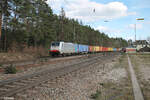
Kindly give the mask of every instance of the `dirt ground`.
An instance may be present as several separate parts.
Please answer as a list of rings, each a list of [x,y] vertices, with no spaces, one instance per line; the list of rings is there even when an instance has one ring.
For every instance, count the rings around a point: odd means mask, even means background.
[[[40,86],[35,87],[35,88],[24,91],[24,93],[18,93],[15,97],[20,99],[18,100],[27,100],[25,99],[32,100],[58,100],[94,100],[92,99],[101,100],[134,100],[133,97],[132,88],[130,79],[128,75],[128,71],[126,67],[128,64],[126,56],[119,56],[112,58],[95,64],[90,66],[89,68],[85,69],[69,74],[65,76],[52,81],[49,81],[45,83]]]
[[[150,54],[137,54],[135,55],[130,55],[131,61],[135,71],[136,75],[138,79],[139,84],[142,90],[142,92],[144,96],[144,100],[150,100]]]
[[[28,60],[36,58],[40,56],[48,56],[48,49],[43,48],[43,47],[34,48],[32,47],[28,47],[30,48],[25,48],[22,52],[10,51],[9,51],[6,53],[0,53],[0,63],[12,61],[21,61]]]
[[[96,93],[92,95],[92,98],[95,100],[134,100],[132,89],[132,86],[129,73],[128,66],[128,62],[127,57],[128,56],[124,55],[120,57],[116,64],[113,65],[112,70],[111,70],[102,76],[101,79],[103,80],[101,84],[100,82],[101,87]]]
[[[30,54],[16,53],[0,53],[0,63],[12,61],[18,61],[25,60],[34,59],[35,57],[35,55]]]

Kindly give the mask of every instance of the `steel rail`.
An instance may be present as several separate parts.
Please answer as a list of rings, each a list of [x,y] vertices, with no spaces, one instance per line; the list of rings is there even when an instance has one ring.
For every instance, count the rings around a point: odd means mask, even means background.
[[[103,60],[98,58],[102,58],[106,59],[105,58],[104,56],[97,56],[99,57],[94,57],[88,58],[85,60],[75,64],[71,65],[64,66],[64,67],[52,70],[48,70],[48,69],[32,74],[24,76],[17,78],[12,79],[4,81],[2,81],[0,82],[0,86],[4,88],[6,88],[9,90],[3,91],[0,93],[0,97],[7,97],[15,95],[15,94],[27,89],[31,88],[38,85],[42,83],[56,78],[57,77],[63,76],[74,71],[79,70],[82,68],[86,67],[93,64],[97,62],[97,60]],[[16,87],[15,83],[17,82],[20,83],[24,83],[24,85],[19,86],[18,84]],[[8,88],[8,84],[10,86],[12,86],[12,88]],[[26,81],[25,83],[22,81]],[[107,55],[106,57],[108,57]]]
[[[95,63],[97,58],[100,58],[98,57],[94,57],[94,60],[93,57],[91,62],[91,58],[77,64],[73,65],[66,66],[62,68],[54,70],[49,72],[50,71],[42,72],[45,73],[45,74],[39,77],[38,78],[38,79],[32,82],[33,81],[29,82],[28,82],[24,85],[26,86],[21,86],[17,88],[14,88],[5,92],[1,93],[0,92],[0,97],[4,96],[6,97],[11,96],[26,89],[27,89],[42,83],[43,81],[47,81],[55,78],[59,76],[61,76],[67,73],[69,73],[80,68],[81,66],[85,66]],[[11,83],[10,85],[14,82],[19,81],[17,82],[21,82],[23,80],[28,79],[32,77],[33,77],[33,75],[25,77],[21,78],[23,77],[14,80],[10,80],[6,82],[7,81],[3,82],[4,87],[3,85],[4,88],[7,82],[7,86],[10,82]],[[41,75],[41,73],[39,74],[36,73],[34,76],[38,75]],[[4,84],[5,82],[5,85]]]
[[[44,74],[51,71],[52,72],[56,70],[59,70],[61,68],[58,68],[51,70],[50,68],[46,68],[46,69],[41,70],[37,72],[26,75],[19,77],[9,79],[0,81],[0,86],[3,85],[8,84],[14,81],[19,81],[17,80],[25,79],[39,75],[41,75],[43,73]],[[63,67],[62,68],[72,66],[75,64],[72,65],[67,65]],[[83,62],[79,63],[80,64]]]
[[[1,68],[4,68],[11,65],[13,65],[13,66],[25,66],[26,65],[34,64],[40,61],[44,61],[44,60],[46,61],[46,60],[58,60],[59,59],[60,60],[61,58],[64,59],[65,58],[73,57],[73,56],[65,56],[65,57],[60,57],[59,55],[58,57],[51,57],[51,56],[42,56],[38,58],[35,58],[35,59],[30,59],[30,60],[22,60],[22,61],[8,61],[8,62],[0,62],[0,64],[2,67]],[[74,57],[78,57],[78,56],[84,56],[84,55],[76,55]],[[93,54],[88,54],[88,55],[93,55]],[[60,59],[59,58],[60,58]]]

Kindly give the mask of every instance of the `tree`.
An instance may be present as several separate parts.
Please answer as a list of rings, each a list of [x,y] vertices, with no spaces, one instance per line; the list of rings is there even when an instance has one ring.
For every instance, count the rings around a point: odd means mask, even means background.
[[[133,42],[130,38],[128,41],[128,45],[131,46],[133,45]]]
[[[59,36],[61,37],[58,39],[64,41],[64,22],[65,16],[65,12],[63,8],[61,8],[60,19],[61,31],[60,35]]]
[[[147,37],[147,41],[149,42],[150,45],[150,37]]]
[[[61,41],[59,40],[70,42],[74,42],[79,44],[94,45],[101,46],[120,47],[126,45],[127,43],[125,40],[117,38],[111,38],[106,35],[106,34],[96,30],[87,25],[82,25],[84,24],[80,21],[74,19],[66,18],[65,16],[65,12],[63,8],[61,9],[61,13],[58,17],[55,13],[54,15],[51,6],[50,8],[46,2],[45,1],[47,0],[0,0],[1,7],[0,12],[0,28],[3,27],[2,32],[2,43],[6,45],[3,47],[10,49],[15,46],[12,44],[15,44],[17,49],[18,47],[20,51],[25,47],[23,47],[24,45],[28,47],[32,46],[33,47],[37,47],[41,46],[45,47],[49,47],[51,41]],[[2,23],[3,21],[3,25],[1,25]]]
[[[1,40],[2,28],[2,13],[0,11],[0,42]]]
[[[1,45],[1,40],[2,28],[2,14],[3,4],[3,0],[1,0],[0,3],[0,43]]]
[[[4,28],[4,33],[5,31],[4,38],[4,48],[1,49],[5,49],[6,52],[7,46],[6,48],[7,44],[6,45],[7,41],[7,27],[10,14],[10,9],[11,11],[10,6],[11,0],[1,0],[0,5],[0,39],[1,40],[2,36],[1,38],[2,34],[2,25]],[[1,44],[2,45],[1,41],[0,41],[0,45],[2,48]]]

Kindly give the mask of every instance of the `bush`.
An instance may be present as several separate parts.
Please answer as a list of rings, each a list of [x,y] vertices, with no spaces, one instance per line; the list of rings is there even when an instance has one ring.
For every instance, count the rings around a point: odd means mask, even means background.
[[[97,100],[99,97],[101,93],[101,92],[97,90],[95,94],[92,94],[90,98],[92,99],[96,99]]]
[[[16,67],[14,67],[11,63],[11,65],[5,68],[5,73],[8,74],[16,74],[17,70]]]

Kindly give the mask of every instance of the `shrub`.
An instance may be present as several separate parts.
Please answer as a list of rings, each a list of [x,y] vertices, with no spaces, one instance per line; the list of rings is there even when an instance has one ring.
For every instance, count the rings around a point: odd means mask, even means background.
[[[97,90],[95,94],[92,94],[90,98],[93,99],[98,99],[101,93],[101,92]]]
[[[8,74],[16,74],[17,70],[16,67],[14,67],[11,63],[11,65],[5,68],[5,73]]]

